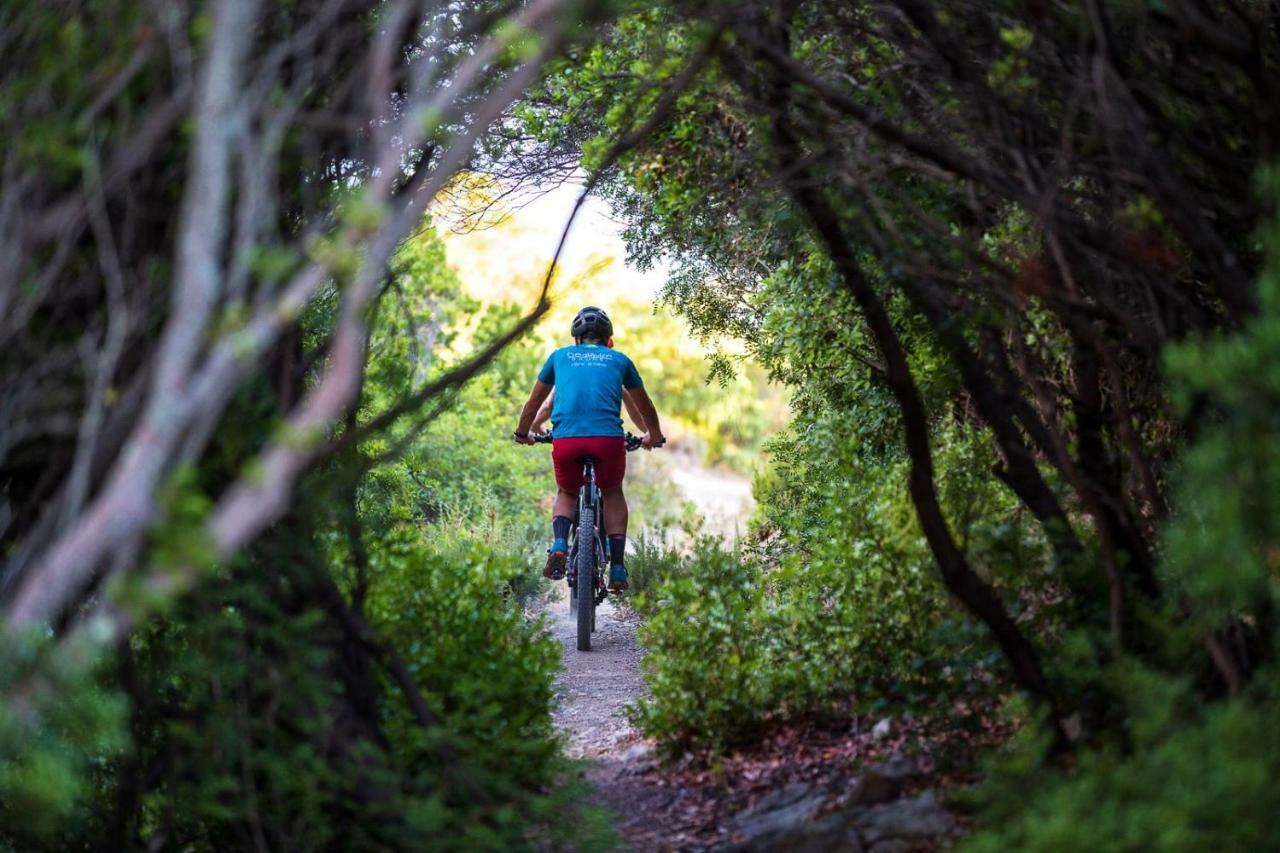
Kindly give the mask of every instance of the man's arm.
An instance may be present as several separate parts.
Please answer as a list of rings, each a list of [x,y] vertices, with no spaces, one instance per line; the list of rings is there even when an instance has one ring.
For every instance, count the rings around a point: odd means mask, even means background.
[[[541,405],[535,418],[531,426],[531,431],[537,433],[541,433],[545,431],[544,426],[550,418],[555,395],[554,388]]]
[[[529,431],[540,406],[550,393],[553,386],[536,379],[529,397],[523,407],[514,438],[518,443],[533,444],[534,440],[529,436]]]
[[[646,424],[639,409],[631,396],[632,391],[624,388],[622,392],[624,404],[629,417],[635,426],[642,432],[646,432],[647,428]]]
[[[635,406],[639,414],[646,433],[643,440],[643,446],[649,449],[661,446],[666,440],[662,433],[658,415],[654,406],[645,389],[641,386],[629,391],[628,398]]]

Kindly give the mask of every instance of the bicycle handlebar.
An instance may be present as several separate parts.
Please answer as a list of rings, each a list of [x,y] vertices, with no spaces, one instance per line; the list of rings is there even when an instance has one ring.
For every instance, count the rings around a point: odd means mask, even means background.
[[[628,452],[635,451],[643,446],[643,438],[627,432],[624,436],[625,447]],[[537,434],[531,436],[536,444],[548,444],[552,442],[553,436],[549,434]]]

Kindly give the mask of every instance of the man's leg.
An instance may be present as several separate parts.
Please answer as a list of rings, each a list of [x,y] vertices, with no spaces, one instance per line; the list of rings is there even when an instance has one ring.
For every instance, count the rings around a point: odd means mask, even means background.
[[[627,576],[624,564],[625,560],[626,532],[628,524],[629,512],[623,489],[621,485],[608,489],[601,489],[604,502],[604,527],[608,534],[610,562],[610,588],[616,591],[626,590],[627,586]]]
[[[567,540],[572,524],[572,518],[577,504],[577,492],[558,488],[553,508],[553,517],[552,522],[553,540],[548,552],[548,559],[544,571],[544,576],[556,580],[564,577],[567,559]]]
[[[552,441],[552,461],[558,490],[553,507],[553,540],[548,552],[548,558],[543,576],[557,580],[565,576],[567,558],[567,539],[576,507],[578,491],[582,483],[579,454],[575,449],[575,439]]]
[[[625,536],[628,524],[629,512],[623,488],[619,486],[601,490],[604,503],[604,527],[610,536],[617,535]]]
[[[553,506],[553,516],[565,517],[571,520],[576,511],[578,497],[578,493],[576,489],[571,491],[563,488],[558,488],[556,497]]]

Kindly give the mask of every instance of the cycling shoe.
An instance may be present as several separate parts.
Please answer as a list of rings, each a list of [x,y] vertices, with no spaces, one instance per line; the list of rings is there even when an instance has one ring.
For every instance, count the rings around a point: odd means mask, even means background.
[[[566,553],[561,551],[552,551],[548,553],[548,558],[543,573],[544,577],[554,580],[564,579],[566,566]]]

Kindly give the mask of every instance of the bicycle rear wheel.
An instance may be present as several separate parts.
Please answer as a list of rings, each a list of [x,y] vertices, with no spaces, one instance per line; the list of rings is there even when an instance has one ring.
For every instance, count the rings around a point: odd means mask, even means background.
[[[594,521],[594,509],[586,508],[581,511],[577,530],[576,581],[573,593],[577,600],[577,650],[582,651],[589,651],[591,647],[591,633],[594,626],[596,550],[593,546],[595,540]]]

